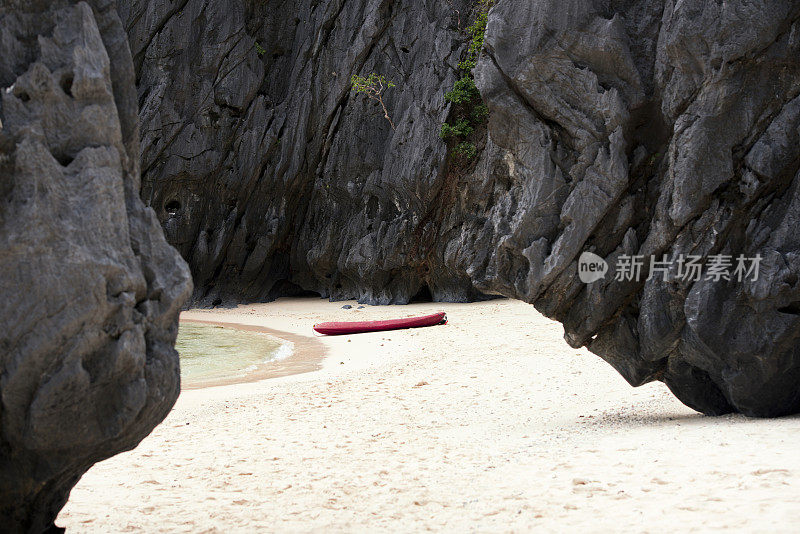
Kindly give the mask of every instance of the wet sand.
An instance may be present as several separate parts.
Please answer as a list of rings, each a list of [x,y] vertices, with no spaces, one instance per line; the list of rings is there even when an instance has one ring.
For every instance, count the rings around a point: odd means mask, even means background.
[[[314,371],[320,369],[325,352],[324,346],[315,338],[277,330],[257,325],[185,318],[182,317],[181,322],[206,324],[254,332],[265,333],[281,341],[288,342],[292,344],[292,353],[287,357],[264,363],[254,370],[241,377],[222,379],[213,379],[182,381],[181,389],[186,390],[259,381],[264,379],[275,378]],[[183,315],[192,317],[192,312],[185,312]]]
[[[313,299],[282,299],[273,303],[186,313],[183,318],[266,327],[318,342],[325,352],[319,370],[253,382],[183,391],[171,415],[136,449],[94,466],[77,485],[56,524],[75,532],[417,532],[422,530],[500,532],[621,531],[644,532],[707,531],[726,529],[749,532],[793,531],[800,517],[800,417],[758,421],[735,415],[713,418],[703,417],[678,402],[660,382],[633,389],[608,365],[585,350],[571,349],[562,339],[563,329],[524,303],[502,300],[473,304],[428,304],[343,310],[342,304]],[[310,325],[325,320],[376,319],[429,313],[446,310],[450,324],[430,328],[313,339]]]

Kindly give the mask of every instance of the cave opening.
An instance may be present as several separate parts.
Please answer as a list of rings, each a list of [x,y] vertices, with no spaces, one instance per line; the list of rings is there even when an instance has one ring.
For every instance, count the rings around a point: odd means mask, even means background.
[[[777,311],[785,314],[800,315],[800,301],[795,301],[786,306],[780,308],[779,307]]]
[[[322,298],[322,295],[316,291],[306,289],[297,284],[287,279],[281,279],[275,283],[269,292],[266,300],[272,300],[283,297],[297,297]]]
[[[434,301],[432,293],[428,285],[427,284],[423,284],[416,294],[411,298],[410,303],[429,303]]]
[[[59,163],[62,167],[66,167],[75,160],[71,155],[64,153],[54,153],[53,156]]]
[[[72,92],[72,88],[74,80],[74,75],[71,71],[63,75],[60,80],[59,84],[63,91],[66,95],[71,97],[73,96]]]
[[[179,201],[173,199],[166,204],[164,208],[167,214],[171,217],[177,215],[181,208],[181,205]]]

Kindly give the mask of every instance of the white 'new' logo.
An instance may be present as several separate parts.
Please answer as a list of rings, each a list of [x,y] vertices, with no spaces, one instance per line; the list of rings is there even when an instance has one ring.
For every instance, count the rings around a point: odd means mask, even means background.
[[[591,252],[582,252],[578,262],[578,274],[581,281],[588,284],[604,278],[609,268],[607,262],[601,257]]]

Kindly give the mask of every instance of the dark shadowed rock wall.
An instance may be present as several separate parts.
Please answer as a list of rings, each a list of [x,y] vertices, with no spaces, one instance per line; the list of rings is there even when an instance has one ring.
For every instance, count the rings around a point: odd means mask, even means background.
[[[156,210],[169,240],[190,263],[195,282],[194,302],[202,304],[267,299],[305,289],[336,299],[355,298],[375,303],[404,303],[423,290],[442,300],[465,300],[479,297],[465,273],[443,264],[432,235],[422,235],[431,205],[442,187],[446,147],[437,135],[449,111],[443,95],[452,87],[465,38],[458,30],[457,6],[466,13],[465,2],[369,0],[310,1],[223,1],[191,0],[180,2],[142,0],[118,3],[128,31],[137,71],[143,150],[143,199]],[[380,72],[399,86],[385,93],[395,131],[374,102],[350,94],[351,75]]]
[[[139,137],[133,67],[125,33],[111,1],[95,0],[91,2],[0,1],[0,291],[0,532],[41,532],[51,527],[71,488],[92,464],[135,446],[167,415],[179,392],[178,356],[173,347],[177,329],[177,313],[192,291],[188,269],[175,250],[167,244],[154,214],[139,198]]]
[[[800,3],[789,1],[674,2],[663,0],[499,0],[490,13],[484,54],[474,74],[491,115],[479,159],[469,171],[454,173],[438,131],[450,110],[442,95],[452,86],[467,39],[457,26],[466,21],[467,2],[370,0],[286,1],[143,0],[119,3],[136,64],[143,146],[143,199],[155,209],[169,239],[190,263],[196,284],[194,302],[203,304],[266,299],[307,289],[335,299],[354,298],[373,303],[404,303],[421,291],[438,300],[467,300],[493,293],[523,299],[564,324],[568,342],[600,354],[634,385],[661,379],[688,405],[710,414],[735,410],[763,416],[800,411],[800,287],[798,280],[800,73]],[[577,257],[590,250],[614,266],[624,254],[677,260],[681,255],[763,257],[758,281],[604,280],[586,286],[576,276]],[[387,93],[394,131],[373,103],[348,91],[351,74],[384,73],[399,86]]]

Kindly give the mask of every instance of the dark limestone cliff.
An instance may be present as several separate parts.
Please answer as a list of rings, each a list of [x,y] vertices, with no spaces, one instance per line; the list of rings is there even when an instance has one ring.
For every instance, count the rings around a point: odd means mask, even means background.
[[[490,12],[485,47],[474,75],[490,116],[475,161],[458,167],[438,133],[453,110],[443,97],[453,85],[468,40],[463,29],[476,6],[466,1],[333,0],[5,1],[0,12],[0,318],[0,530],[39,532],[51,527],[71,488],[93,463],[135,446],[168,412],[179,393],[178,360],[173,348],[179,308],[191,297],[190,272],[158,228],[189,262],[196,285],[193,302],[203,304],[267,299],[305,291],[375,303],[403,303],[422,293],[438,300],[470,300],[498,294],[525,300],[564,324],[566,341],[604,357],[634,386],[660,379],[686,404],[709,415],[733,411],[767,417],[800,412],[800,52],[800,4],[793,1],[676,2],[667,0],[499,0]],[[761,257],[758,279],[688,280],[675,276],[581,283],[576,260],[589,250],[613,266],[630,254],[676,261],[691,254],[706,264],[716,255]],[[351,74],[381,73],[398,85],[384,94],[394,129],[374,102],[350,92]]]
[[[112,1],[94,0],[88,2],[27,0],[0,2],[0,295],[0,500],[0,532],[41,532],[49,529],[76,482],[94,463],[136,446],[169,412],[179,392],[178,356],[174,349],[178,312],[192,291],[188,268],[176,251],[167,244],[154,214],[139,198],[139,136],[133,66],[125,34]]]
[[[157,211],[168,239],[190,263],[195,283],[194,302],[203,304],[272,298],[304,289],[335,299],[354,298],[375,303],[405,303],[422,290],[441,300],[466,300],[480,297],[464,272],[444,263],[441,234],[459,229],[427,224],[444,184],[446,146],[437,135],[449,112],[443,95],[453,84],[466,39],[457,26],[467,13],[466,2],[369,0],[310,1],[225,1],[191,0],[180,2],[140,1],[118,3],[130,37],[137,72],[143,151],[143,199]],[[380,73],[398,84],[385,95],[394,131],[375,102],[350,93],[352,74]]]
[[[523,299],[564,324],[567,341],[601,355],[634,385],[662,379],[683,402],[708,414],[738,411],[757,416],[800,412],[800,244],[794,230],[799,217],[800,5],[791,1],[676,2],[663,0],[499,0],[490,12],[485,51],[474,74],[491,115],[480,155],[472,168],[453,173],[445,143],[436,134],[452,110],[442,96],[453,84],[467,41],[462,29],[470,11],[469,2],[368,0],[288,1],[119,1],[136,65],[143,147],[143,199],[155,209],[169,239],[189,262],[196,282],[194,302],[202,304],[268,299],[305,290],[335,299],[352,298],[374,303],[404,303],[421,291],[438,300],[467,300],[493,293]],[[586,250],[603,257],[613,268],[624,254],[677,260],[683,255],[699,256],[703,264],[718,255],[762,257],[759,280],[606,280],[585,285],[576,276],[576,259]],[[375,104],[348,91],[351,74],[381,73],[398,84],[386,94],[394,131]]]
[[[564,324],[567,342],[576,347],[585,345],[610,363],[633,385],[661,379],[685,404],[711,415],[734,411],[771,417],[800,411],[800,245],[797,229],[800,213],[800,10],[798,2],[666,2],[644,1],[597,2],[544,0],[530,3],[503,1],[492,11],[486,35],[486,53],[476,71],[477,83],[490,109],[490,136],[504,160],[511,185],[505,197],[517,206],[512,215],[498,202],[487,215],[495,226],[477,231],[476,248],[493,250],[487,261],[471,262],[468,271],[479,288],[523,299]],[[758,279],[686,281],[672,277],[618,282],[613,276],[586,286],[576,277],[576,260],[581,251],[593,251],[614,266],[623,254],[678,260],[681,255],[698,255],[706,263],[712,255],[762,257]]]

